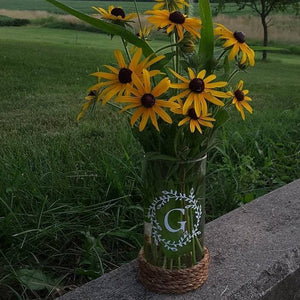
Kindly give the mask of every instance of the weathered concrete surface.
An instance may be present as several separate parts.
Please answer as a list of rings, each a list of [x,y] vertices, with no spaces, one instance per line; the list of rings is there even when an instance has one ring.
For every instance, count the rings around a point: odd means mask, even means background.
[[[61,300],[96,300],[100,299],[123,300],[160,299],[165,300],[178,299],[182,300],[187,299],[191,300],[200,299],[213,300],[226,299],[253,300],[257,299],[272,300],[299,300],[300,294],[299,288],[300,252],[300,179],[289,184],[257,199],[252,202],[233,211],[211,222],[206,225],[206,245],[210,249],[211,259],[209,278],[203,287],[195,291],[180,296],[168,295],[160,295],[149,292],[136,280],[137,267],[135,261],[124,265],[118,269],[103,276],[59,298]]]

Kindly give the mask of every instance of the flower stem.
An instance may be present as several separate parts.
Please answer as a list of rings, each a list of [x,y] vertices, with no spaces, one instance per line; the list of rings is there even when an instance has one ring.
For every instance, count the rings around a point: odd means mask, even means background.
[[[134,0],[135,9],[138,17],[139,26],[141,31],[142,31],[142,27],[139,11],[137,5],[136,0]],[[145,38],[143,34],[142,33],[142,37],[141,37],[144,41],[145,39]]]
[[[107,102],[107,104],[115,108],[118,108],[119,110],[123,108],[113,103],[109,102]],[[123,111],[126,113],[130,115],[131,117],[133,114],[131,112],[126,110],[127,111]]]
[[[217,59],[218,62],[227,51],[227,49],[223,50],[222,52]]]
[[[158,49],[158,50],[155,51],[155,53],[157,53],[165,49],[172,47],[177,46],[176,42],[175,44],[170,44]]]
[[[234,76],[241,70],[237,69],[233,71],[230,75],[228,79],[228,84]]]
[[[197,237],[193,237],[192,240],[192,260],[194,266],[196,263],[196,254],[195,239]],[[190,232],[192,235],[193,227],[193,212],[190,208],[190,228],[191,232]]]
[[[167,260],[166,256],[164,256],[163,263],[163,269],[165,269],[166,268]]]
[[[173,258],[171,258],[170,260],[170,264],[169,267],[171,271],[173,268]]]
[[[124,37],[121,37],[124,48],[129,62],[131,61],[131,57],[128,50],[126,42],[123,38]]]

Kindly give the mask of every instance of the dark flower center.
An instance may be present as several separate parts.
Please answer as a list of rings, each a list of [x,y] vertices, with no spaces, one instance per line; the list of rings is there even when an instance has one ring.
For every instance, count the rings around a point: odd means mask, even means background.
[[[244,95],[243,91],[239,90],[237,90],[234,92],[235,98],[236,96],[237,101],[243,101],[244,99]]]
[[[233,35],[234,35],[235,39],[240,43],[244,43],[245,41],[245,34],[243,32],[235,31]]]
[[[97,92],[95,90],[91,90],[88,94],[88,96],[96,96],[97,94]]]
[[[126,83],[130,83],[132,80],[132,76],[131,78],[132,72],[131,70],[126,68],[121,68],[123,69],[120,69],[118,76],[118,78],[120,82],[125,84]]]
[[[185,18],[183,14],[180,12],[178,11],[174,11],[176,12],[172,12],[169,16],[169,20],[174,23],[179,24],[183,24],[185,22]]]
[[[196,93],[200,93],[204,91],[205,87],[204,81],[202,79],[198,78],[195,78],[191,80],[189,84],[189,88],[194,92]]]
[[[125,13],[123,9],[121,8],[116,8],[118,7],[114,8],[111,10],[111,14],[117,17],[120,16],[123,18],[125,18]]]
[[[196,120],[200,119],[199,118],[196,113],[194,108],[190,108],[188,111],[188,115],[191,119]]]
[[[148,93],[147,93],[143,95],[141,99],[141,102],[144,107],[149,108],[153,107],[155,103],[156,99],[155,98],[152,94]]]

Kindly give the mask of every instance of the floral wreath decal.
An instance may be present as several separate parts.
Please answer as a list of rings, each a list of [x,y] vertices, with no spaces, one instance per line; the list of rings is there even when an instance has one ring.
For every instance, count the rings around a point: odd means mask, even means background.
[[[202,212],[202,208],[201,205],[198,205],[194,193],[194,189],[191,189],[190,194],[188,197],[184,194],[172,190],[168,191],[162,191],[162,196],[155,198],[154,202],[150,206],[148,212],[148,217],[150,220],[154,242],[157,246],[160,243],[166,248],[171,251],[176,252],[179,248],[184,246],[191,242],[193,238],[201,234],[201,231],[199,230]],[[164,239],[160,232],[162,229],[156,217],[156,211],[158,210],[166,204],[170,202],[171,198],[176,201],[180,201],[184,200],[187,204],[184,208],[187,209],[192,208],[195,212],[196,222],[194,225],[191,233],[184,231],[183,235],[177,242],[169,240]]]

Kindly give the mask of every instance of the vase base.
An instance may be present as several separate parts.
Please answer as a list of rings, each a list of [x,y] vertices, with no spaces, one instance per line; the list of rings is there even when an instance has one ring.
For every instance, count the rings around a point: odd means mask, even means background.
[[[139,268],[138,273],[138,278],[144,286],[150,290],[158,293],[171,294],[181,294],[198,288],[204,284],[207,279],[208,275],[209,263],[210,257],[208,249],[204,246],[204,256],[200,262],[190,268],[173,270],[165,269],[150,264],[145,260],[143,248],[140,251],[138,257],[138,264]]]

